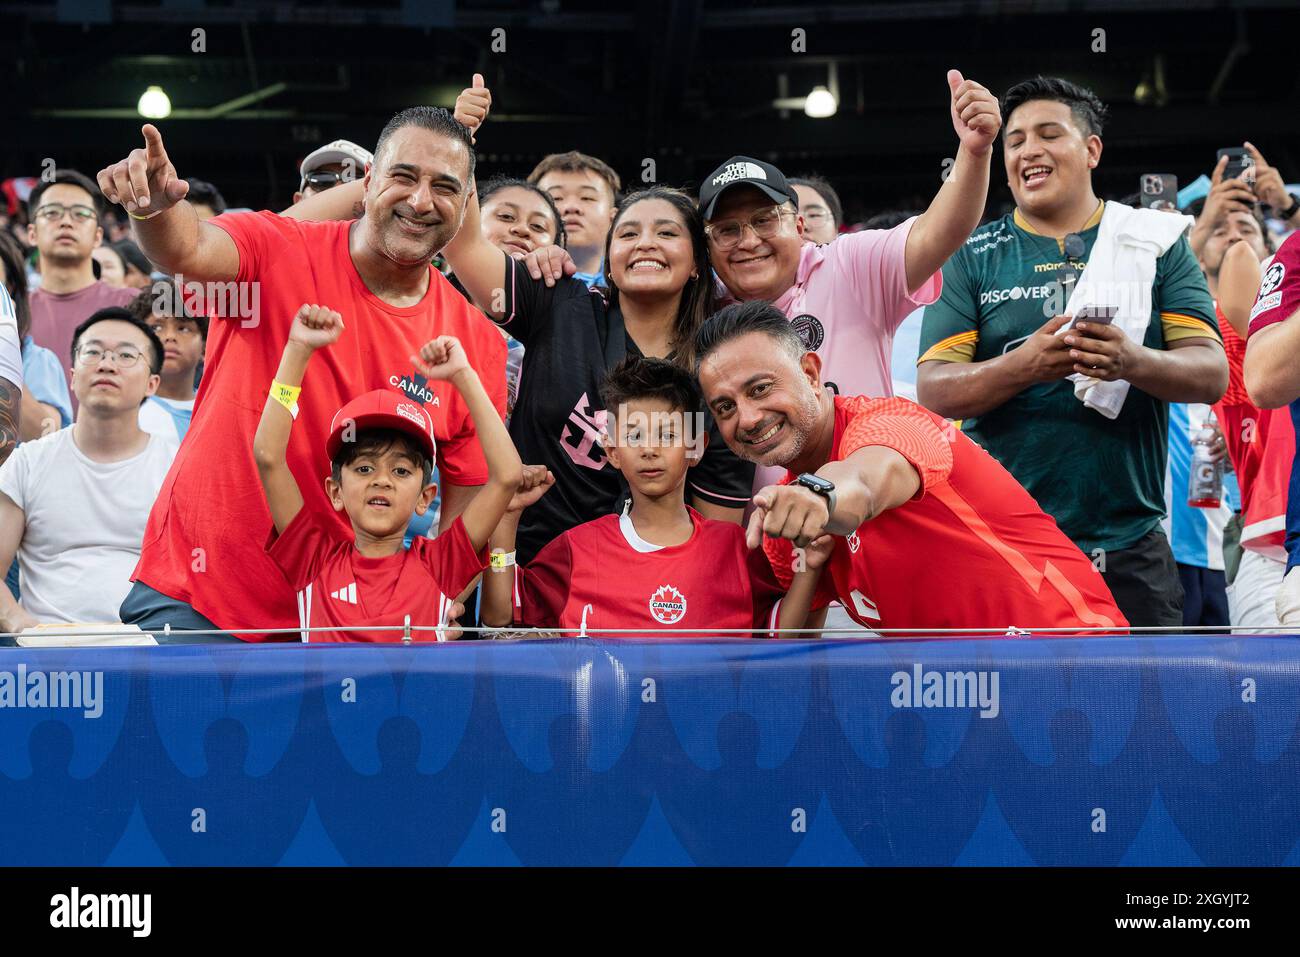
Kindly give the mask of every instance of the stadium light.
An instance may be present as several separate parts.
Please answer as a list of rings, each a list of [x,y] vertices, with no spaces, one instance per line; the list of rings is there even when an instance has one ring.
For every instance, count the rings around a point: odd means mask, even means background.
[[[837,99],[827,87],[818,85],[807,96],[804,103],[804,111],[810,118],[827,118],[832,116],[836,113],[838,106]]]
[[[171,113],[171,102],[164,90],[159,86],[154,85],[148,87],[146,91],[140,96],[137,107],[139,114],[143,117],[151,119],[166,119]]]

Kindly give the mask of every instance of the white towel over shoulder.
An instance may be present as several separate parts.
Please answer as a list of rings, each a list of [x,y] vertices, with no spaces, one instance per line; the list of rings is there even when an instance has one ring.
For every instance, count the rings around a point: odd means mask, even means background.
[[[1112,323],[1138,344],[1144,339],[1151,316],[1151,292],[1155,277],[1157,260],[1195,223],[1191,216],[1128,206],[1107,200],[1087,264],[1066,305],[1066,314],[1075,315],[1085,306],[1108,306],[1118,308]],[[1131,385],[1127,380],[1103,381],[1076,373],[1069,377],[1075,384],[1075,395],[1088,407],[1111,419],[1119,415]],[[1056,333],[1065,334],[1068,325]]]

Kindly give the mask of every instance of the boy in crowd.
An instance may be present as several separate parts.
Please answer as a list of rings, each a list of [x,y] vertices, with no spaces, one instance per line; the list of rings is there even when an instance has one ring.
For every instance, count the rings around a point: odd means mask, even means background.
[[[612,224],[622,182],[617,173],[602,160],[577,151],[545,156],[527,177],[528,182],[536,185],[550,195],[562,215],[568,250],[578,268],[575,277],[593,287],[604,283],[604,253],[606,236]],[[476,74],[476,93],[483,89]]]
[[[438,336],[410,359],[426,378],[451,382],[466,403],[484,451],[490,477],[456,521],[435,539],[416,538],[408,551],[402,547],[411,514],[427,511],[437,489],[430,480],[435,456],[434,423],[422,406],[396,390],[377,389],[349,402],[335,414],[326,446],[333,472],[324,482],[333,510],[346,513],[353,531],[350,541],[327,517],[305,506],[297,479],[289,467],[286,455],[304,375],[313,353],[338,341],[344,327],[339,313],[317,305],[302,305],[295,319],[254,438],[254,455],[276,532],[266,550],[297,594],[303,641],[399,641],[405,625],[446,625],[455,599],[486,566],[485,548],[522,478],[522,464],[496,409],[456,337]],[[329,626],[352,629],[345,631],[308,631]]]
[[[195,399],[196,371],[203,359],[208,327],[208,318],[188,310],[183,301],[184,291],[173,283],[142,291],[130,306],[131,312],[154,331],[164,347],[161,383],[157,393],[150,397],[140,409],[140,427],[148,432],[175,436],[178,440],[183,439],[190,425]]]
[[[546,546],[528,566],[515,569],[513,548],[520,510],[512,506],[493,539],[492,572],[484,577],[483,624],[501,628],[511,623],[573,631],[581,638],[612,630],[608,637],[635,637],[622,630],[643,629],[642,636],[668,629],[676,636],[705,637],[685,629],[733,629],[732,637],[749,637],[738,630],[769,634],[774,628],[802,628],[805,617],[794,612],[799,604],[806,613],[816,582],[815,575],[798,575],[788,601],[763,554],[746,550],[744,531],[737,524],[707,520],[684,503],[687,469],[699,460],[705,440],[698,388],[690,374],[666,360],[628,357],[607,376],[601,396],[610,414],[607,455],[629,485],[631,508],[620,516],[608,515],[568,530]],[[519,498],[540,497],[546,482],[530,467]]]

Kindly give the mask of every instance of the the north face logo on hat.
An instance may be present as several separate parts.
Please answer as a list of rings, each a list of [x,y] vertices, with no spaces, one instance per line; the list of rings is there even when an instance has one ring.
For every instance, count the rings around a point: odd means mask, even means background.
[[[754,179],[767,180],[766,174],[762,168],[756,164],[748,162],[739,162],[728,165],[712,181],[713,186],[720,186],[740,179]]]

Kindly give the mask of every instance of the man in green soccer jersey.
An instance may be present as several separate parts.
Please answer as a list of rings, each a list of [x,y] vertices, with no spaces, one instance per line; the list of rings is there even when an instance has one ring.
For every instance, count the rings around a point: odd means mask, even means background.
[[[1181,625],[1182,591],[1171,550],[1162,530],[1169,402],[1215,402],[1227,387],[1227,366],[1207,286],[1184,235],[1157,258],[1151,291],[1151,319],[1141,344],[1112,324],[1082,321],[1062,335],[1055,334],[1072,319],[1063,314],[1069,287],[1087,264],[1106,205],[1093,192],[1091,173],[1102,153],[1101,131],[1105,108],[1092,92],[1062,79],[1039,77],[1014,85],[1002,99],[1004,165],[1017,208],[1013,213],[979,228],[943,268],[943,296],[925,309],[917,383],[919,400],[934,411],[963,422],[963,429],[1009,469],[1080,548],[1091,556],[1132,625]],[[1074,372],[1107,382],[1126,379],[1131,386],[1116,419],[1105,417],[1075,397]]]

